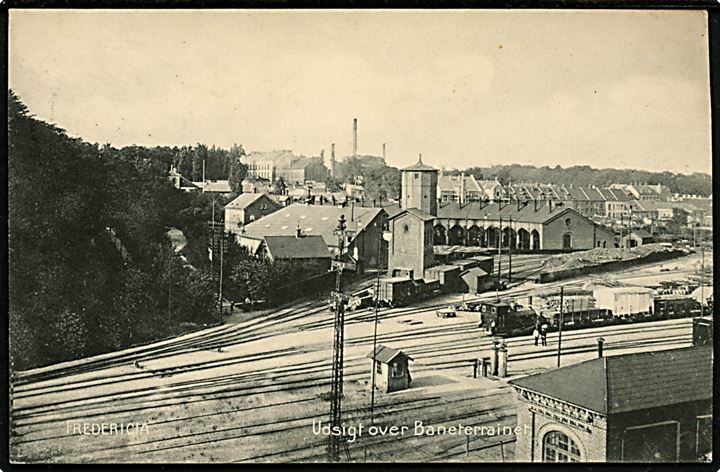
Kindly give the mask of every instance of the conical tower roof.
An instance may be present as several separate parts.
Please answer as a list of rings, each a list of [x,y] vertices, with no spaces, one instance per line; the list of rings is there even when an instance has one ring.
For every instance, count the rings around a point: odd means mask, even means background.
[[[436,171],[438,170],[431,166],[427,165],[422,162],[422,154],[420,154],[419,157],[418,162],[410,166],[403,169],[401,170],[406,171],[433,171],[438,172]]]

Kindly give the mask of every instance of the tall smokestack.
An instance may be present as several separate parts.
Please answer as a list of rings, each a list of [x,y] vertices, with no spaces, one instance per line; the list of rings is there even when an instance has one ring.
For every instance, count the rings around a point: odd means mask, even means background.
[[[332,178],[333,177],[335,177],[336,168],[335,151],[335,143],[331,143],[331,165],[330,169]]]
[[[357,156],[357,118],[354,118],[353,121],[353,154],[352,152],[353,157]]]
[[[464,170],[462,173],[461,171],[461,176],[459,201],[462,206],[465,202],[465,194],[466,190],[465,185],[465,175]]]
[[[382,157],[384,161],[386,158],[386,143],[383,143],[382,146]]]

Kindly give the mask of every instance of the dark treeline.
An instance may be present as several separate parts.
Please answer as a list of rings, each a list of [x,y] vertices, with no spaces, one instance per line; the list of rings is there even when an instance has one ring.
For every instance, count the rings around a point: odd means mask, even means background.
[[[533,182],[563,185],[588,186],[592,185],[605,187],[615,183],[661,184],[667,186],[672,193],[691,194],[710,196],[712,191],[712,180],[710,175],[701,173],[685,174],[677,174],[670,172],[654,172],[632,169],[595,169],[589,166],[576,166],[565,168],[559,166],[551,167],[547,166],[539,167],[515,164],[511,165],[499,165],[488,167],[470,167],[465,171],[479,179],[491,180],[496,178],[503,184],[510,182]],[[459,170],[451,170],[447,174],[459,174]]]
[[[175,189],[167,178],[168,167],[177,154],[174,149],[129,147],[120,150],[71,138],[61,129],[33,118],[19,98],[9,92],[9,149],[8,172],[9,218],[9,288],[10,356],[12,369],[22,369],[114,350],[173,334],[182,323],[201,325],[217,321],[214,309],[214,286],[207,272],[186,267],[174,253],[165,235],[168,227],[182,223],[183,210],[191,206],[190,197]],[[191,214],[184,219],[190,221],[205,216]]]
[[[399,169],[390,166],[376,165],[364,165],[361,159],[348,156],[344,160],[337,163],[336,174],[336,178],[329,180],[334,184],[330,186],[334,190],[339,187],[339,183],[355,183],[357,177],[360,177],[365,189],[366,201],[368,203],[374,200],[379,203],[391,199],[399,199],[401,182],[401,174]]]

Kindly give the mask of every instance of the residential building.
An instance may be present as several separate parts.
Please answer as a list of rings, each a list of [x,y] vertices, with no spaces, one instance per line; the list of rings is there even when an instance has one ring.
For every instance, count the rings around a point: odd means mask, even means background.
[[[437,193],[440,203],[455,202],[463,203],[473,201],[481,201],[486,194],[474,176],[463,173],[459,175],[448,175],[441,173],[438,178],[438,186]]]
[[[234,234],[241,234],[246,225],[252,222],[270,214],[282,208],[278,202],[265,193],[243,193],[229,203],[224,207],[225,219],[225,230]]]

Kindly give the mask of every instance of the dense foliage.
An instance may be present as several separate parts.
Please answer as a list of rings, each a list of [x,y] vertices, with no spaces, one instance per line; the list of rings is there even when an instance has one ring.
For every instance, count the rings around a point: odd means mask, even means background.
[[[213,284],[205,271],[188,268],[175,256],[165,234],[187,202],[167,179],[167,171],[173,157],[173,149],[130,147],[119,150],[70,138],[61,129],[33,118],[17,96],[9,92],[9,149],[8,172],[9,218],[8,232],[9,254],[9,278],[10,360],[16,370],[109,351],[173,334],[181,322],[203,324],[215,321]]]

